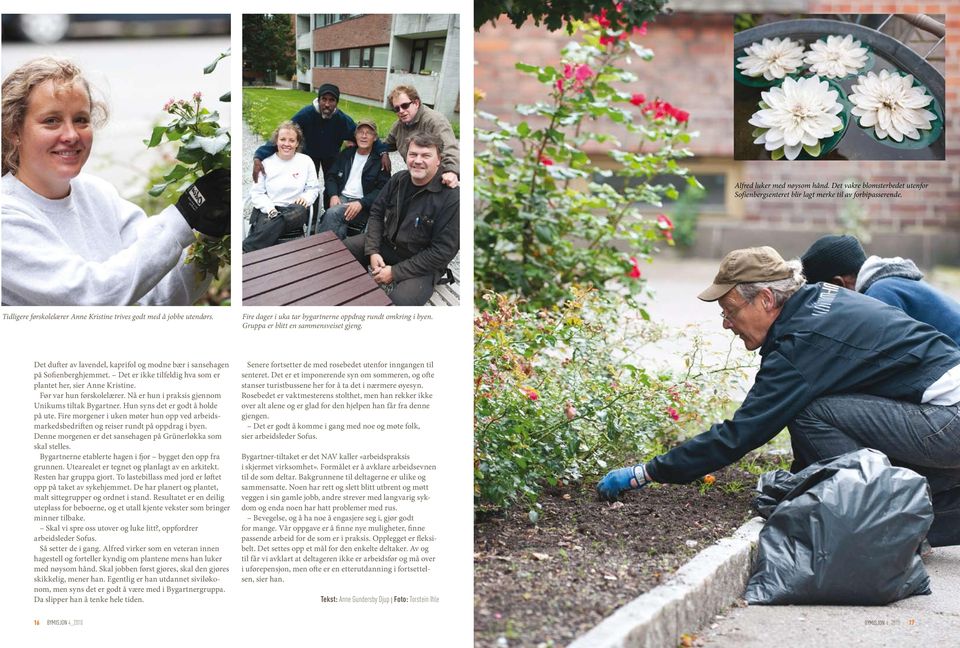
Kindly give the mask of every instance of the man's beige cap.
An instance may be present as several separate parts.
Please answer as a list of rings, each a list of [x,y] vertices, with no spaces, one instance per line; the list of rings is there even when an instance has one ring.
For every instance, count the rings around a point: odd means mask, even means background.
[[[716,301],[738,284],[765,281],[773,281],[787,278],[793,276],[793,271],[776,250],[768,246],[735,250],[729,253],[721,261],[719,270],[711,286],[697,296],[704,301]]]
[[[366,126],[370,128],[374,131],[374,134],[377,134],[377,127],[376,123],[372,120],[367,119],[363,119],[358,121],[356,126],[358,128],[362,126]]]

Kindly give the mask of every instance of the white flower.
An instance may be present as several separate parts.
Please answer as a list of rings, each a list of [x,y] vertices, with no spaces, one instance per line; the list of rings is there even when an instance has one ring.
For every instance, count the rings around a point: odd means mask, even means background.
[[[801,44],[788,38],[775,38],[771,39],[764,39],[747,47],[744,51],[746,55],[737,59],[738,63],[736,67],[742,70],[742,74],[749,77],[757,77],[762,76],[767,80],[781,79],[799,69],[802,64],[803,54],[803,48]]]
[[[834,133],[842,129],[843,123],[838,115],[843,107],[838,101],[839,93],[818,77],[795,79],[787,77],[781,85],[761,93],[761,110],[754,113],[748,121],[758,128],[755,144],[763,144],[766,150],[772,152],[773,159],[778,159],[784,155],[790,160],[796,159],[802,150],[815,157],[821,153],[820,140],[831,137]]]
[[[848,34],[844,37],[833,35],[827,36],[826,42],[818,40],[812,43],[804,59],[813,73],[831,78],[842,78],[859,70],[867,63],[867,49],[861,46],[861,42]]]
[[[860,118],[859,125],[864,128],[874,127],[877,138],[882,139],[888,136],[897,142],[902,142],[904,136],[917,141],[920,137],[920,130],[928,130],[932,128],[931,122],[937,119],[937,115],[923,108],[933,102],[933,97],[926,94],[924,87],[913,87],[913,75],[902,76],[882,69],[878,75],[870,71],[866,76],[859,76],[856,83],[851,88],[850,100],[854,105],[850,113]]]

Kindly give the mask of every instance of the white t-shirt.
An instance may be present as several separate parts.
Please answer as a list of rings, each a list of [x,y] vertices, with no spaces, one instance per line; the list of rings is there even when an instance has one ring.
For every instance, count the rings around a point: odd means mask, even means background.
[[[70,194],[64,199],[52,200],[35,193],[12,174],[3,175],[2,301],[4,305],[50,306],[65,305],[190,305],[204,292],[209,281],[197,282],[195,266],[182,264],[186,249],[194,240],[193,231],[174,205],[149,219],[139,207],[121,198],[113,186],[97,177],[81,174],[70,182]]]
[[[358,151],[355,155],[351,169],[344,187],[340,195],[346,203],[349,199],[358,200],[364,196],[362,184],[362,172],[370,154],[360,154]]]
[[[316,169],[313,160],[305,154],[296,153],[291,160],[282,160],[276,153],[263,160],[264,171],[251,191],[251,199],[253,206],[266,214],[276,207],[287,206],[303,196],[309,206],[318,198],[321,189]]]

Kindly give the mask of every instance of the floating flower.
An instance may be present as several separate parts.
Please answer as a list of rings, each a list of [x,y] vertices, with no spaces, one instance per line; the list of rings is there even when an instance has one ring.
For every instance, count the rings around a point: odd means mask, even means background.
[[[636,257],[630,256],[631,269],[626,273],[630,278],[637,279],[641,278],[641,273],[638,261]]]
[[[914,87],[912,75],[901,76],[881,69],[880,75],[870,72],[865,76],[859,76],[856,83],[851,87],[850,101],[855,105],[850,112],[859,118],[859,125],[864,128],[873,127],[877,138],[881,139],[888,137],[898,142],[902,142],[904,137],[916,140],[920,139],[920,130],[928,130],[932,128],[931,121],[938,119],[935,114],[925,109],[933,100],[932,96],[928,95],[923,87]]]
[[[646,100],[645,95],[641,93],[633,93],[630,99],[630,103],[635,106],[639,106],[643,104]]]
[[[802,65],[804,52],[801,44],[788,38],[764,39],[758,43],[753,43],[744,50],[745,56],[739,57],[737,66],[746,77],[762,77],[767,80],[781,79],[798,70]]]
[[[839,93],[818,76],[795,80],[788,76],[781,85],[761,93],[762,100],[759,111],[755,112],[748,121],[760,130],[754,144],[763,144],[766,150],[773,152],[772,157],[777,160],[784,155],[790,160],[795,160],[803,149],[814,158],[821,153],[820,140],[828,138],[843,128],[843,123],[838,114],[844,109],[838,100]]]
[[[678,412],[675,408],[671,407],[666,408],[666,412],[674,421],[678,421],[679,420],[679,416]]]
[[[848,34],[844,37],[837,35],[827,36],[826,41],[819,40],[812,43],[803,60],[810,68],[813,73],[831,78],[843,78],[860,70],[867,63],[867,49],[861,46],[861,42]]]

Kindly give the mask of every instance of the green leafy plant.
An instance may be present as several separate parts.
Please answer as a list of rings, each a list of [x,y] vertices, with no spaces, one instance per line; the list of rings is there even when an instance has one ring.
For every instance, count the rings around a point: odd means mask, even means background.
[[[561,306],[532,313],[521,309],[515,297],[487,295],[491,307],[479,312],[475,320],[475,458],[475,504],[479,509],[507,507],[522,502],[529,508],[531,522],[538,520],[537,503],[542,487],[599,476],[610,467],[645,461],[673,446],[690,431],[702,431],[705,421],[730,407],[730,395],[744,368],[738,357],[728,354],[719,368],[695,337],[685,337],[690,346],[682,373],[641,365],[640,343],[677,347],[682,332],[668,333],[640,318],[626,319],[594,291],[577,291]]]
[[[475,130],[479,149],[475,156],[475,282],[478,308],[487,307],[481,296],[488,292],[521,294],[524,308],[537,309],[565,300],[574,286],[582,285],[624,296],[635,305],[644,288],[640,268],[661,243],[672,244],[670,219],[654,213],[664,198],[677,199],[680,192],[671,184],[651,184],[655,175],[683,176],[690,187],[701,186],[677,161],[693,155],[686,147],[693,135],[686,130],[689,114],[663,100],[619,89],[636,84],[636,76],[620,67],[629,56],[651,61],[653,52],[629,40],[645,33],[645,26],[628,27],[621,13],[604,10],[588,21],[574,21],[572,29],[579,39],[564,48],[557,66],[540,67],[518,63],[516,68],[539,79],[549,99],[516,109],[526,120],[514,124],[478,110],[477,121],[493,125]],[[603,143],[616,166],[612,171],[583,151],[589,142]],[[610,134],[611,126],[626,130],[631,141],[623,144]],[[653,215],[640,209],[640,205],[653,206]]]
[[[166,142],[174,143],[176,150],[173,168],[163,174],[160,180],[149,189],[148,194],[164,205],[173,204],[188,187],[200,177],[216,169],[231,169],[231,136],[228,128],[221,126],[219,113],[203,107],[201,92],[195,92],[191,99],[170,99],[162,109],[173,118],[167,123],[154,127],[150,138],[143,142],[149,148],[159,147]],[[189,249],[186,261],[196,267],[199,280],[203,280],[209,273],[218,278],[222,269],[230,264],[230,235],[217,239],[211,239],[195,233],[196,240]],[[204,73],[209,74],[215,69],[218,62],[229,55],[229,50],[219,55],[214,61],[204,68]],[[220,97],[220,101],[229,101],[230,97],[228,92]]]

